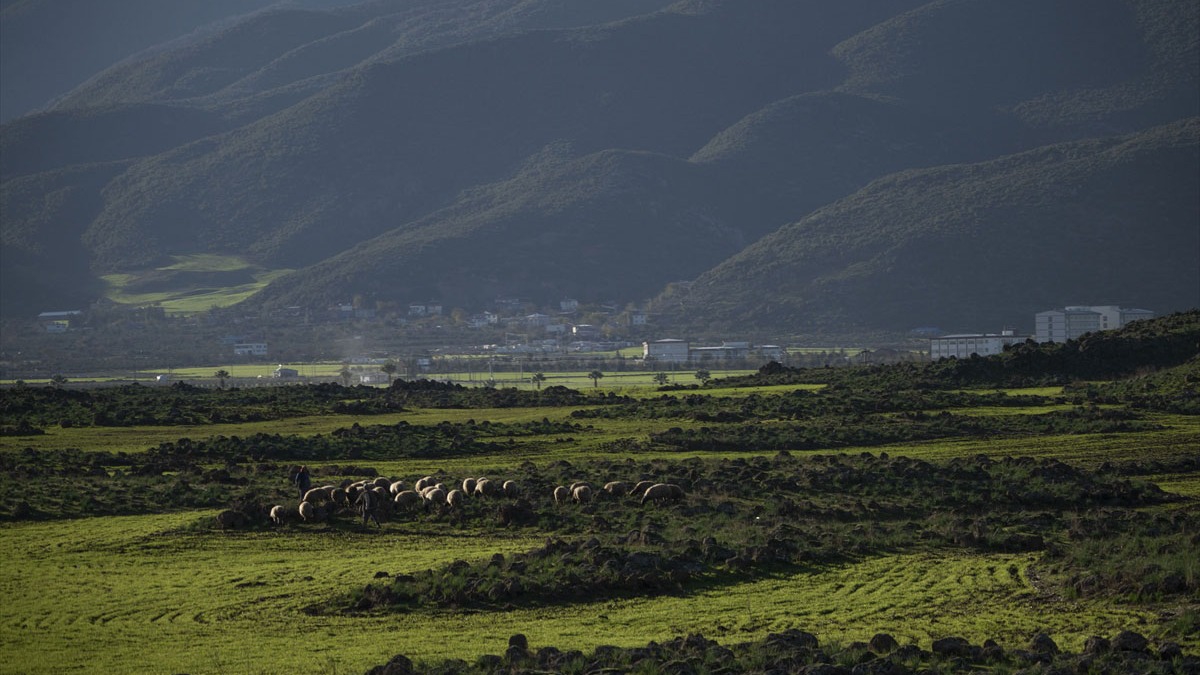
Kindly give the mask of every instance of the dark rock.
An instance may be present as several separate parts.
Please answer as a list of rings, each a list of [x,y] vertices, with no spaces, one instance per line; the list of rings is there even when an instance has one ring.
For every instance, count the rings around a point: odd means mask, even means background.
[[[935,640],[932,645],[932,653],[945,656],[971,657],[971,645],[965,638],[953,636]]]
[[[993,661],[998,661],[1004,658],[1005,653],[1003,648],[998,643],[991,639],[986,639],[982,646],[982,658]]]
[[[1143,636],[1137,633],[1130,631],[1122,631],[1112,640],[1111,647],[1113,651],[1130,652],[1145,652],[1148,647],[1148,640]]]
[[[413,672],[413,664],[410,659],[403,655],[396,655],[384,665],[373,668],[367,672],[367,675],[411,675]]]
[[[509,638],[508,643],[509,647],[518,647],[522,649],[528,649],[528,641],[525,635],[521,634],[514,634]]]
[[[384,578],[386,578],[390,576],[388,572],[384,571],[377,571],[374,576],[375,579]]]
[[[490,654],[480,655],[476,661],[476,666],[487,672],[492,672],[498,670],[503,663],[504,659],[497,655]]]
[[[514,645],[508,647],[505,653],[505,658],[511,663],[519,663],[529,658],[529,654],[526,648]]]
[[[810,665],[801,671],[805,675],[853,675],[852,671],[841,666],[825,663]]]
[[[1028,649],[1036,652],[1054,655],[1060,652],[1059,648],[1055,641],[1048,635],[1044,633],[1039,633],[1032,638]]]
[[[1109,651],[1111,647],[1110,641],[1106,638],[1099,636],[1090,636],[1085,641],[1083,649],[1083,653],[1088,654],[1102,654]]]
[[[868,648],[873,652],[880,655],[889,654],[899,648],[899,644],[891,635],[883,633],[879,633],[872,637],[868,644]]]
[[[1181,647],[1177,644],[1173,642],[1165,642],[1158,647],[1158,657],[1163,660],[1173,660],[1182,657],[1183,653]]]

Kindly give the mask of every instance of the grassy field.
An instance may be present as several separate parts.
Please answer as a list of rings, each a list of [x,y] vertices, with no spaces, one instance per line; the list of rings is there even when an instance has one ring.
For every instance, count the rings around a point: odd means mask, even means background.
[[[226,531],[214,529],[211,508],[139,515],[0,522],[0,673],[124,672],[255,673],[358,673],[400,652],[414,659],[475,658],[484,653],[503,653],[509,635],[524,632],[532,645],[586,650],[602,644],[633,646],[695,632],[729,644],[796,627],[819,634],[825,643],[849,643],[883,631],[927,649],[933,639],[952,635],[1022,648],[1034,633],[1049,632],[1063,649],[1080,650],[1086,638],[1132,628],[1153,637],[1167,634],[1182,608],[1178,600],[1064,593],[1061,582],[1047,579],[1046,550],[953,546],[953,536],[915,547],[898,532],[878,535],[875,548],[855,548],[855,529],[883,531],[922,506],[911,496],[895,497],[854,473],[889,455],[938,464],[967,463],[941,476],[971,475],[970,461],[980,455],[1058,460],[1087,471],[1117,462],[1130,471],[1113,489],[1150,480],[1178,498],[1143,502],[1142,514],[1193,515],[1200,495],[1200,471],[1180,470],[1200,449],[1200,416],[1142,411],[1138,433],[1089,432],[977,436],[792,452],[818,482],[791,492],[793,515],[757,508],[743,496],[723,497],[727,512],[708,504],[688,504],[690,510],[622,512],[632,525],[685,539],[704,537],[703,526],[736,513],[733,532],[750,532],[762,517],[806,523],[807,531],[787,535],[800,540],[845,542],[844,550],[753,576],[710,571],[686,588],[589,600],[493,607],[426,604],[398,611],[345,612],[340,598],[375,581],[377,574],[416,575],[447,569],[454,561],[483,564],[497,554],[526,554],[556,535],[581,540],[594,531],[610,537],[614,504],[569,518],[543,493],[550,510],[534,524],[509,529],[489,521],[426,514],[368,529],[346,522]],[[613,373],[600,380],[600,389],[630,394],[638,404],[619,406],[613,416],[572,416],[575,410],[604,412],[600,404],[505,408],[419,407],[370,415],[324,414],[233,424],[66,428],[49,424],[40,435],[0,436],[0,460],[68,450],[139,453],[183,439],[284,437],[290,453],[301,440],[405,422],[414,427],[480,434],[484,452],[377,460],[350,458],[308,461],[314,469],[352,463],[405,479],[440,472],[454,477],[547,471],[566,462],[620,476],[672,460],[674,472],[728,471],[775,481],[762,462],[777,454],[752,447],[688,454],[652,444],[627,455],[620,444],[670,429],[786,425],[805,420],[803,411],[722,424],[700,416],[636,417],[652,405],[677,406],[688,400],[660,400],[648,373]],[[991,514],[957,512],[957,502],[916,518],[953,532],[985,531],[996,540],[1066,516],[1036,491]],[[820,384],[678,390],[668,396],[718,396],[725,410],[751,410],[764,400],[807,400],[823,396]],[[1018,418],[1083,409],[1059,402],[1061,387],[1004,390],[1006,394],[1046,397],[1041,405],[1004,406],[1002,397],[987,398],[989,405],[954,407],[951,417]],[[209,456],[204,474],[245,463],[224,485],[236,486],[243,475],[273,503],[287,490],[285,458],[275,463]],[[591,392],[586,373],[550,374],[543,387],[561,384]],[[142,484],[175,482],[174,470],[153,470]],[[843,481],[859,495],[824,489],[826,481]],[[1068,543],[1065,528],[1046,535],[1054,546]],[[1200,635],[1177,638],[1188,650],[1200,649]],[[835,456],[862,462],[840,472]],[[525,424],[553,426],[550,432],[526,433]],[[696,382],[690,372],[672,374],[681,385]],[[1051,462],[1038,470],[1061,480]],[[628,545],[634,550],[654,551],[645,541]],[[904,408],[878,416],[904,419]],[[1117,520],[1137,516],[1131,506]],[[574,522],[560,533],[555,522]]]
[[[109,274],[103,277],[108,286],[106,297],[115,303],[140,306],[159,305],[169,314],[190,314],[204,311],[214,307],[227,307],[246,299],[256,293],[272,281],[290,272],[290,270],[267,270],[255,267],[237,257],[199,254],[184,256],[175,256],[172,264],[136,273]],[[242,283],[205,283],[196,279],[202,275],[215,273],[241,273]],[[158,280],[152,291],[138,290],[138,283],[144,283],[148,277]]]
[[[925,646],[935,637],[958,634],[978,643],[988,638],[1019,644],[1036,631],[1050,631],[1064,648],[1079,649],[1085,636],[1152,621],[1152,611],[1043,597],[1026,577],[1030,555],[906,555],[869,558],[853,564],[735,585],[703,589],[686,595],[483,613],[472,611],[443,611],[368,617],[307,615],[303,608],[347,587],[369,582],[377,572],[407,573],[457,559],[475,559],[531,547],[534,541],[519,537],[480,536],[473,532],[388,530],[384,533],[311,533],[197,534],[184,527],[204,514],[191,513],[165,516],[99,518],[65,523],[13,525],[0,529],[0,542],[12,562],[0,569],[0,590],[8,600],[0,609],[0,671],[30,673],[96,672],[289,673],[354,673],[402,652],[415,659],[464,658],[502,651],[510,634],[523,631],[532,643],[586,649],[603,643],[630,646],[696,632],[734,643],[798,625],[834,641],[864,640],[880,630]]]

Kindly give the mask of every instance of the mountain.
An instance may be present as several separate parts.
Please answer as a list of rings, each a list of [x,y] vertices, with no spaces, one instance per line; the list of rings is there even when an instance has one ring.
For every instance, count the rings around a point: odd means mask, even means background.
[[[356,296],[397,303],[436,298],[449,307],[481,308],[499,294],[550,302],[564,296],[644,303],[673,281],[696,280],[681,309],[677,289],[655,301],[659,320],[693,331],[903,330],[916,325],[991,325],[1037,309],[1104,297],[1164,312],[1194,304],[1196,171],[1191,140],[1200,105],[1200,7],[1184,0],[852,0],[658,0],[376,0],[339,7],[311,3],[265,9],[164,44],[106,69],[58,99],[51,109],[0,126],[0,248],[5,264],[0,314],[26,314],[95,294],[101,274],[137,272],[197,252],[238,257],[263,269],[295,269],[246,301],[249,306],[323,305]],[[1108,261],[1102,245],[1066,246],[1089,231],[1124,249],[1100,280],[1082,253]],[[973,273],[985,299],[964,295],[951,270]],[[1015,279],[1029,279],[1039,290],[1000,297]],[[70,270],[46,266],[58,250],[72,257]],[[1049,274],[1044,249],[1067,258]],[[1026,244],[1014,248],[999,230]]]
[[[874,330],[901,331],[934,324],[952,330],[996,330],[1005,325],[1032,330],[1033,313],[1092,297],[1100,304],[1160,307],[1200,306],[1200,118],[1191,118],[1129,136],[1062,143],[988,161],[893,173],[765,237],[699,277],[686,295],[660,298],[659,307],[677,326],[699,330],[706,325],[739,326],[758,333],[789,323],[809,333],[844,334]]]

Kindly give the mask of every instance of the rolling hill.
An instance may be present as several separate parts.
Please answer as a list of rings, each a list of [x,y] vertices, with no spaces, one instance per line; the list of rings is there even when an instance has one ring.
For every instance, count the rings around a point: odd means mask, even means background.
[[[852,1],[627,0],[602,4],[563,0],[377,0],[339,7],[316,3],[261,11],[117,63],[60,98],[52,108],[0,127],[0,201],[4,266],[0,314],[27,314],[94,295],[101,275],[154,267],[183,254],[236,255],[266,269],[294,269],[244,302],[252,306],[324,305],[354,296],[399,303],[436,297],[449,307],[481,308],[499,294],[550,302],[566,296],[645,303],[673,281],[696,279],[686,303],[659,298],[659,321],[698,333],[750,328],[767,335],[815,330],[900,331],[918,325],[980,327],[1077,300],[1124,302],[1164,312],[1197,304],[1195,119],[1200,113],[1200,8],[1182,0]],[[67,270],[47,264],[61,252],[75,262]]]

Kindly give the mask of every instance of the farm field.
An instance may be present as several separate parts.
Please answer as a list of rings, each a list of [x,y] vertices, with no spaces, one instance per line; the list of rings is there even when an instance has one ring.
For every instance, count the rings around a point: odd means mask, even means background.
[[[729,646],[796,629],[814,632],[831,648],[868,640],[881,631],[923,650],[949,635],[1023,650],[1037,633],[1048,633],[1062,650],[1081,652],[1089,638],[1136,630],[1156,649],[1200,650],[1200,416],[1191,384],[1200,380],[1194,349],[1183,361],[1133,365],[1134,378],[1062,366],[1031,379],[1012,362],[977,386],[963,386],[986,362],[808,372],[773,367],[716,381],[698,389],[628,392],[594,387],[470,388],[435,382],[399,382],[388,388],[321,385],[276,388],[118,387],[73,391],[31,386],[0,391],[0,593],[0,672],[355,673],[404,654],[422,664],[505,653],[510,635],[524,633],[531,646],[588,651],[605,644],[631,648],[695,633]],[[378,480],[398,492],[437,482],[427,502],[361,511],[353,498]],[[299,463],[312,470],[314,484],[349,488],[310,492],[303,519],[291,477]],[[485,475],[492,487],[449,500],[446,492]],[[280,504],[282,523],[267,517]]]

